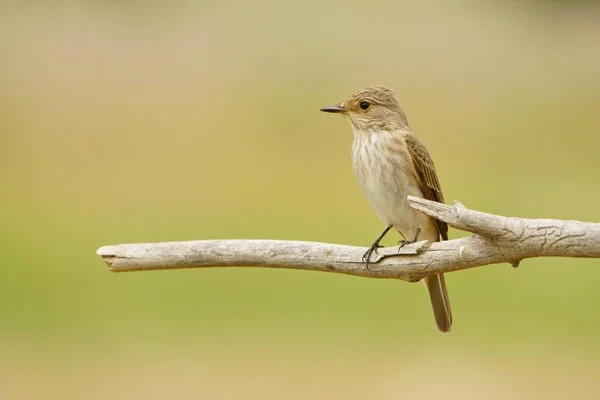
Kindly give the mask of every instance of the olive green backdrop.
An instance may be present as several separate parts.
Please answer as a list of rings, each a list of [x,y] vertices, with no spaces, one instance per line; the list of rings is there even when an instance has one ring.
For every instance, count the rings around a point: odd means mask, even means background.
[[[599,197],[600,9],[587,2],[389,2],[306,2],[108,2],[4,3],[0,8],[0,264],[0,398],[121,399],[204,398],[303,399],[432,398],[467,399],[598,398],[599,394],[600,260],[548,259],[525,260],[519,269],[500,264],[448,275],[455,324],[450,336],[437,333],[422,285],[298,271],[235,269],[110,273],[94,252],[102,245],[135,242],[227,238],[296,239],[368,246],[383,227],[355,184],[350,165],[351,130],[347,121],[317,111],[372,83],[393,86],[413,128],[431,150],[448,203],[457,199],[469,207],[503,215],[600,221]],[[464,234],[451,229],[451,238]]]

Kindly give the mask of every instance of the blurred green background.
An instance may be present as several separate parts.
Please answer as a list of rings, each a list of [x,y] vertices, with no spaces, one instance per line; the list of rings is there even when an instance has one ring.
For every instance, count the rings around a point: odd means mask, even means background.
[[[383,227],[355,184],[350,165],[351,130],[347,121],[317,111],[372,83],[394,87],[413,127],[427,145],[437,165],[447,201],[459,200],[469,207],[503,215],[600,221],[598,179],[600,134],[600,8],[592,2],[405,1],[343,2],[141,2],[77,1],[47,2],[3,2],[0,8],[0,178],[1,182],[0,399],[90,399],[217,398],[300,399],[431,398],[466,399],[599,398],[600,260],[526,259],[518,270],[501,264],[448,275],[455,324],[450,336],[437,333],[423,285],[299,271],[244,269],[189,270],[111,274],[94,252],[102,245],[137,242],[226,238],[292,239],[368,246]],[[390,234],[387,245],[399,239]]]

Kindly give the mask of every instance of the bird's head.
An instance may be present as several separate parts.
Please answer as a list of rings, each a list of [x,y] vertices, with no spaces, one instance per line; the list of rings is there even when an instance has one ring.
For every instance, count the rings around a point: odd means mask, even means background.
[[[390,131],[402,129],[408,129],[408,124],[406,116],[397,101],[395,92],[391,89],[385,86],[379,85],[375,85],[360,90],[356,92],[346,100],[336,105],[324,107],[319,110],[332,113],[339,113],[348,117],[355,132],[360,133],[383,131]]]

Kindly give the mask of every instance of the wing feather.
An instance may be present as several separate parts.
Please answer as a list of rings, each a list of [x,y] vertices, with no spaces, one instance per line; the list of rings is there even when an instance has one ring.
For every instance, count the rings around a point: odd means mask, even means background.
[[[426,148],[414,134],[405,134],[405,142],[415,170],[424,198],[428,200],[444,203],[443,193],[437,175],[434,164]],[[436,220],[438,230],[443,240],[448,240],[448,227],[446,223],[442,221]]]

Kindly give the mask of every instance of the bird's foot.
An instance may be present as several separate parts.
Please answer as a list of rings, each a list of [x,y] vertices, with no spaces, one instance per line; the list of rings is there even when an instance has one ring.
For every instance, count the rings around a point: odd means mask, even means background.
[[[387,233],[392,227],[391,225],[388,225],[378,237],[375,241],[370,247],[364,254],[362,260],[365,264],[366,269],[369,270],[370,259],[372,254],[377,252],[377,248],[384,247],[379,244],[380,242]]]
[[[414,242],[406,239],[403,239],[399,241],[398,244],[399,245],[398,252],[405,246],[409,244],[415,243]]]
[[[378,248],[382,248],[383,246],[376,242],[365,252],[362,258],[362,260],[365,264],[366,269],[369,270],[370,259],[373,253],[377,254],[377,250]]]
[[[409,244],[416,243],[420,234],[421,229],[419,228],[418,227],[413,240],[403,239],[398,242],[399,248],[398,247],[398,252],[405,246]]]

